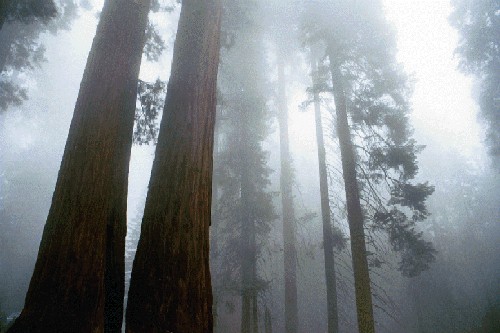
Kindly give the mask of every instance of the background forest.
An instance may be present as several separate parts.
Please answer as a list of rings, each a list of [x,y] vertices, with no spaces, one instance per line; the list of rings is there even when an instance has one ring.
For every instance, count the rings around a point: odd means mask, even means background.
[[[115,229],[113,235],[123,233],[125,262],[116,264],[117,281],[123,283],[128,332],[147,331],[137,318],[153,322],[145,308],[162,308],[154,292],[172,293],[167,282],[150,282],[145,276],[189,273],[182,263],[196,261],[195,274],[186,279],[186,299],[173,297],[173,303],[206,311],[202,298],[213,299],[211,319],[197,318],[201,333],[213,325],[213,332],[295,332],[500,333],[500,4],[498,0],[356,0],[293,1],[289,0],[240,0],[204,1],[138,0],[135,4],[145,4],[134,22],[123,20],[121,28],[107,30],[124,0],[0,0],[0,332],[5,332],[31,303],[50,307],[51,301],[28,290],[42,264],[40,240],[58,228],[44,227],[56,208],[58,173],[75,125],[84,89],[115,107],[106,121],[130,134],[128,139],[113,146],[119,151],[131,140],[131,154],[120,157],[131,164],[101,168],[123,178],[102,195],[122,207],[116,218],[126,219],[126,229]],[[211,210],[195,216],[209,225],[210,258],[174,256],[162,244],[177,243],[200,253],[208,247],[202,231],[194,237],[169,228],[156,228],[154,221],[162,201],[182,201],[182,195],[160,192],[173,186],[163,182],[170,162],[196,151],[203,166],[211,163],[202,147],[190,150],[174,134],[176,127],[191,140],[213,144],[213,175],[211,183],[199,190],[200,201]],[[129,67],[121,89],[89,80],[91,69],[84,72],[94,36],[95,49],[102,48],[111,68],[123,63]],[[217,97],[214,135],[195,120],[182,127],[171,103],[191,107],[189,94],[201,98],[193,108],[203,108]],[[105,303],[105,332],[125,330],[122,296]],[[182,65],[203,73],[202,78],[218,77],[198,89]],[[97,149],[74,158],[107,156],[110,151]],[[125,48],[120,41],[130,37],[140,42]],[[75,175],[89,170],[76,162]],[[119,116],[127,108],[135,109],[133,116]],[[211,282],[203,266],[209,259]],[[103,143],[90,139],[91,148]],[[111,93],[123,89],[128,96]],[[103,243],[111,236],[106,228]],[[102,77],[116,74],[110,69]]]

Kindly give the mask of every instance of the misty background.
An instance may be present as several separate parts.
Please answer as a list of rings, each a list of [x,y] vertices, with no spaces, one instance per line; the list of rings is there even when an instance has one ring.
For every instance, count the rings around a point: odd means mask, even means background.
[[[431,216],[417,226],[437,250],[436,260],[428,270],[413,278],[402,277],[395,267],[398,258],[388,249],[385,255],[386,264],[372,273],[376,303],[377,332],[470,332],[480,325],[489,312],[498,310],[500,299],[500,170],[488,153],[484,120],[479,115],[479,84],[473,75],[465,75],[458,70],[459,60],[455,52],[460,35],[448,22],[453,8],[448,0],[407,1],[403,0],[383,0],[385,17],[396,33],[397,58],[412,81],[410,124],[414,127],[413,137],[426,148],[418,155],[419,171],[417,180],[428,181],[436,189],[427,202]],[[103,1],[81,1],[65,29],[42,32],[38,42],[45,47],[44,61],[30,70],[8,72],[26,89],[28,98],[19,105],[12,105],[0,113],[0,311],[5,321],[21,311],[35,262],[44,224],[49,209],[81,79]],[[300,54],[285,67],[290,146],[294,175],[293,193],[297,220],[298,277],[300,332],[325,332],[327,323],[322,244],[319,181],[313,106],[301,107],[308,98],[306,90],[311,84],[309,63]],[[262,148],[267,153],[270,183],[267,191],[274,194],[272,201],[278,216],[270,225],[267,245],[259,265],[260,274],[269,282],[259,301],[270,309],[274,332],[283,332],[283,243],[280,218],[279,137],[277,120],[270,115]],[[155,146],[151,144],[133,145],[129,176],[127,258],[129,274],[146,195]],[[140,77],[143,81],[168,80],[180,6],[175,6],[173,10],[150,13],[150,19],[165,42],[165,48],[156,62],[143,59]],[[350,252],[336,249],[341,332],[354,332],[356,321]],[[293,1],[263,2],[253,17],[262,26],[279,31],[280,23],[293,19]],[[330,116],[324,113],[327,149],[332,200],[344,200],[341,188],[334,192],[341,176]],[[218,332],[238,331],[238,298],[230,293],[218,306]],[[339,228],[344,232],[348,229],[343,205],[339,203],[335,208]],[[262,46],[265,61],[273,64],[276,60],[268,39]],[[258,89],[271,90],[269,82],[276,81],[277,73],[268,72],[265,79],[269,83]]]

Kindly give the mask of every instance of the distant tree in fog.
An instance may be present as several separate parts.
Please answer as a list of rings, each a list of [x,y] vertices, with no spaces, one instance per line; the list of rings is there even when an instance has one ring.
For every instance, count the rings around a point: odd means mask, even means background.
[[[266,104],[270,97],[269,91],[265,88],[267,80],[266,72],[268,69],[263,50],[263,36],[259,24],[254,21],[259,12],[252,2],[240,1],[226,1],[224,8],[223,33],[227,38],[222,55],[219,82],[218,152],[217,157],[216,184],[218,196],[214,197],[215,203],[212,230],[212,267],[214,271],[214,295],[217,300],[216,308],[217,318],[221,316],[225,303],[230,310],[238,302],[241,306],[240,311],[234,309],[240,316],[240,332],[255,333],[262,326],[261,315],[265,310],[260,305],[269,283],[263,274],[260,266],[266,249],[272,222],[277,218],[273,203],[273,193],[269,191],[271,171],[268,166],[268,153],[263,147],[263,143],[269,132],[270,113]],[[222,332],[227,329],[222,322],[217,328]],[[268,317],[268,326],[272,325]]]
[[[219,161],[221,174],[220,195],[220,206],[223,229],[221,233],[227,240],[226,245],[219,245],[221,249],[219,261],[230,260],[221,264],[223,281],[228,281],[241,295],[241,332],[258,332],[259,323],[259,301],[266,289],[267,282],[259,272],[259,265],[270,229],[270,223],[277,218],[272,201],[273,194],[268,191],[270,170],[267,165],[268,155],[261,145],[268,131],[265,101],[266,97],[265,92],[255,85],[255,73],[260,73],[259,68],[263,60],[258,52],[259,44],[237,38],[233,49],[229,50],[228,63],[225,67],[229,75],[236,74],[241,78],[240,84],[233,87],[227,85],[223,91],[223,96],[227,101],[223,107],[224,113],[228,119],[223,130],[223,144]],[[246,57],[245,63],[238,59],[243,53]],[[245,38],[254,38],[246,34]]]
[[[8,332],[120,332],[123,314],[124,270],[124,246],[126,230],[126,213],[128,170],[132,140],[131,135],[133,123],[139,70],[150,3],[146,0],[132,2],[128,1],[106,0],[82,81],[51,206],[40,245],[38,257],[23,311]]]
[[[476,75],[480,85],[479,104],[482,118],[486,121],[487,129],[486,142],[489,147],[491,155],[494,159],[494,164],[499,170],[500,160],[500,2],[496,0],[451,0],[454,10],[450,18],[450,22],[458,31],[460,35],[460,40],[456,51],[460,57],[459,67],[463,72]]]
[[[288,110],[287,101],[284,50],[278,50],[278,85],[277,90],[278,120],[280,136],[280,189],[282,200],[282,214],[283,228],[284,250],[284,270],[285,292],[285,317],[286,333],[292,333],[297,332],[298,326],[297,273],[297,260],[296,221],[292,187],[294,175],[293,176],[292,161],[289,145],[288,118]]]
[[[408,281],[407,291],[415,312],[415,320],[422,331],[431,333],[478,332],[497,332],[485,330],[471,330],[480,327],[483,319],[499,321],[499,313],[496,309],[500,304],[500,287],[498,280],[500,269],[499,245],[498,240],[500,236],[500,210],[498,203],[500,192],[499,176],[492,170],[488,172],[476,168],[467,163],[455,152],[448,151],[432,157],[433,164],[426,170],[437,178],[436,191],[429,200],[429,208],[434,212],[425,223],[425,231],[428,238],[432,240],[438,251],[435,264],[425,273]]]
[[[36,1],[30,0],[19,0],[15,1],[3,0],[0,3],[0,31],[2,28],[4,23],[7,22],[17,21],[25,23],[31,23],[38,20],[42,21],[46,21],[54,17],[57,12],[56,6],[53,0],[40,0]]]
[[[385,23],[380,2],[360,2],[336,1],[316,3],[306,6],[304,29],[305,38],[310,45],[320,44],[324,46],[327,65],[331,75],[335,109],[336,131],[339,142],[344,180],[353,264],[355,290],[358,313],[358,324],[360,332],[375,332],[365,230],[369,225],[386,230],[394,250],[402,252],[400,270],[407,275],[416,274],[427,267],[433,259],[433,249],[414,228],[414,224],[428,215],[424,202],[434,189],[426,184],[412,185],[410,181],[417,172],[415,155],[418,149],[411,137],[406,115],[408,108],[406,83],[394,61],[394,39]],[[376,195],[374,205],[371,200],[371,189],[384,182],[388,185],[388,202]],[[412,213],[408,219],[407,212]]]
[[[313,89],[312,87],[315,118],[316,140],[318,152],[319,179],[323,236],[323,246],[325,262],[325,276],[327,295],[328,333],[337,333],[339,328],[338,299],[335,264],[334,245],[334,233],[329,191],[324,133],[324,128],[322,118],[320,94],[321,90],[321,85],[325,83],[320,78],[320,74],[318,68],[318,63],[317,54],[311,55]]]
[[[1,0],[0,5],[0,111],[5,111],[10,105],[19,105],[28,98],[26,87],[17,79],[17,73],[35,69],[44,59],[45,48],[40,41],[40,34],[49,31],[54,33],[59,29],[69,29],[70,21],[76,16],[77,4],[72,0]]]

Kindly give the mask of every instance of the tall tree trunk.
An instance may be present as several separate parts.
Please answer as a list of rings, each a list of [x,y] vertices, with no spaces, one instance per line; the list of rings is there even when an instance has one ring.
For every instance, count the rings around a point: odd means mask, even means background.
[[[252,296],[252,333],[258,333],[258,309],[257,292],[255,291]],[[254,276],[256,276],[256,265],[255,267],[255,271]]]
[[[252,198],[252,185],[249,167],[251,163],[250,159],[249,134],[248,124],[245,117],[241,123],[241,136],[240,143],[241,147],[240,151],[241,155],[241,171],[240,175],[241,179],[241,236],[240,258],[241,262],[241,289],[242,297],[241,330],[242,333],[255,333],[255,324],[256,320],[255,316],[256,296],[257,292],[256,287],[256,254],[257,250],[256,245],[256,232],[255,219],[253,218],[250,210]]]
[[[2,29],[6,20],[7,10],[7,1],[10,1],[8,0],[0,0],[0,33]]]
[[[323,233],[323,243],[325,262],[325,271],[327,295],[328,333],[338,333],[338,318],[337,297],[336,280],[333,236],[331,221],[328,183],[326,161],[326,155],[323,132],[320,101],[318,92],[314,90],[314,105],[315,115],[316,133],[318,152],[320,187],[320,191]],[[315,86],[317,83],[317,61],[313,59],[313,80]]]
[[[336,107],[337,125],[337,132],[339,139],[341,155],[343,175],[345,186],[348,220],[350,232],[355,288],[358,323],[360,333],[375,333],[369,272],[366,249],[364,230],[364,223],[356,172],[356,162],[353,144],[351,137],[347,114],[347,107],[342,75],[335,58],[331,46],[327,50],[330,61],[330,69],[332,77],[334,98]]]
[[[270,311],[268,307],[266,305],[265,312],[265,317],[264,322],[265,320],[265,333],[272,333],[272,319]]]
[[[11,45],[15,39],[16,33],[16,23],[12,23],[4,26],[2,30],[0,30],[0,73],[2,73],[5,69],[9,55],[11,51]]]
[[[216,109],[216,88],[219,53],[221,6],[220,0],[183,0],[182,5],[166,101],[151,175],[139,242],[131,276],[131,281],[126,318],[127,332],[213,332],[212,296],[209,266],[209,229],[211,211],[214,126]]]
[[[126,229],[126,210],[129,163],[132,140],[131,134],[134,120],[137,84],[150,1],[106,0],[89,56],[78,96],[51,206],[39,250],[38,257],[27,295],[24,309],[9,332],[120,332],[122,320],[124,280],[124,248]]]
[[[295,216],[294,212],[292,183],[293,179],[291,164],[291,158],[289,149],[288,128],[288,114],[284,65],[280,55],[278,55],[278,96],[278,103],[279,113],[278,117],[280,132],[280,153],[281,165],[280,184],[282,203],[283,235],[284,243],[284,269],[285,291],[285,332],[289,333],[293,333],[297,332],[298,322],[296,264],[297,260],[296,243]]]

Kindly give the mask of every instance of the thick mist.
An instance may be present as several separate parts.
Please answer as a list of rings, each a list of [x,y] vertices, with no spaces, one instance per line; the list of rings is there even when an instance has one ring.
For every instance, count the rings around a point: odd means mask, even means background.
[[[333,231],[339,332],[358,332],[358,326],[348,218],[334,100],[331,88],[327,47],[312,36],[322,30],[349,36],[351,27],[362,26],[359,22],[342,21],[346,17],[360,17],[342,9],[335,14],[335,1],[305,2],[275,0],[271,1],[223,1],[221,50],[218,80],[218,101],[215,137],[210,256],[215,332],[281,332],[285,332],[285,242],[283,234],[279,108],[281,102],[288,109],[288,134],[295,233],[297,305],[298,311],[296,332],[328,332],[327,293],[325,282],[325,259],[314,107],[314,93],[319,94],[325,145],[331,220]],[[370,183],[360,178],[376,332],[433,332],[437,333],[494,332],[500,316],[500,175],[489,150],[489,118],[481,118],[480,83],[477,76],[463,74],[459,69],[459,56],[455,51],[460,39],[459,32],[450,26],[448,18],[460,1],[423,1],[413,4],[400,1],[385,0],[372,2],[380,16],[372,19],[388,37],[387,47],[397,63],[394,67],[406,78],[408,87],[403,93],[408,112],[402,117],[410,123],[407,132],[415,139],[417,172],[413,181],[435,187],[425,202],[428,215],[411,228],[435,249],[434,260],[415,276],[403,276],[400,268],[401,252],[395,251],[387,233],[370,225],[374,201],[390,201],[391,191],[384,187],[386,179],[376,185],[377,196],[370,192]],[[22,311],[53,193],[86,61],[104,0],[77,2],[76,13],[64,29],[43,31],[36,42],[44,46],[44,60],[30,69],[9,68],[1,73],[1,80],[13,80],[26,89],[27,99],[0,111],[0,331]],[[127,292],[140,228],[156,146],[154,140],[132,146],[128,187],[125,271]],[[166,46],[157,60],[150,59],[144,54],[139,79],[145,82],[168,81],[181,3],[159,0],[167,9],[151,12],[149,18]],[[354,147],[364,147],[363,130],[353,125]],[[285,101],[279,99],[279,62],[283,63]],[[252,313],[247,320],[253,331],[243,329],[245,302],[249,302]],[[356,154],[360,166],[370,158],[360,149]],[[322,89],[312,85],[315,74],[324,79]],[[253,233],[246,234],[245,217],[252,221]],[[498,35],[499,5],[489,1],[497,8],[494,17]],[[244,247],[245,235],[251,235],[253,245]],[[245,181],[252,191],[244,202]],[[345,90],[354,95],[359,87],[354,84]],[[311,66],[316,61],[321,65],[316,73]],[[352,47],[352,54],[369,46]],[[250,280],[245,280],[245,271],[253,271]],[[159,127],[161,111],[153,123]]]

